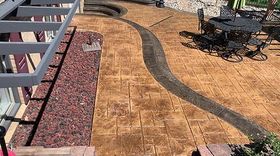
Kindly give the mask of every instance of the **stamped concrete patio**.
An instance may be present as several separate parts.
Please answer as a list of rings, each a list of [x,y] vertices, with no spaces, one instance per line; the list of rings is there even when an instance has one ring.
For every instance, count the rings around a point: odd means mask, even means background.
[[[117,19],[88,15],[76,15],[71,25],[77,25],[79,30],[100,32],[104,37],[98,82],[95,108],[93,122],[91,145],[96,147],[97,155],[190,155],[195,150],[197,145],[223,143],[243,144],[249,141],[246,135],[231,125],[220,118],[209,113],[207,109],[203,110],[197,107],[190,102],[183,100],[169,91],[156,80],[147,68],[144,61],[141,37],[136,29],[130,25]],[[198,93],[251,120],[269,131],[280,134],[280,95],[280,68],[279,45],[273,45],[266,52],[268,60],[261,62],[246,58],[240,63],[229,63],[218,57],[212,56],[195,49],[186,48],[180,43],[190,41],[178,34],[183,31],[197,32],[198,21],[196,15],[180,12],[167,8],[160,9],[153,6],[149,6],[132,3],[114,1],[115,4],[123,6],[129,11],[122,18],[132,21],[151,31],[159,40],[163,48],[166,60],[171,71],[182,83]]]

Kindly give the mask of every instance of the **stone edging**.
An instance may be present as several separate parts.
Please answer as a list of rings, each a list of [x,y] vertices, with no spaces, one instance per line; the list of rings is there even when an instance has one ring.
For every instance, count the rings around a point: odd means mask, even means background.
[[[262,138],[269,133],[262,127],[238,113],[235,112],[212,100],[199,94],[191,89],[181,82],[174,76],[170,70],[166,61],[164,51],[159,40],[157,38],[152,32],[136,23],[125,19],[119,18],[118,20],[125,22],[134,27],[139,33],[142,39],[143,58],[147,68],[149,71],[158,82],[169,91],[181,98],[185,100],[190,102],[196,106],[202,109],[215,115],[234,126],[248,136],[252,136],[253,138],[258,139]]]

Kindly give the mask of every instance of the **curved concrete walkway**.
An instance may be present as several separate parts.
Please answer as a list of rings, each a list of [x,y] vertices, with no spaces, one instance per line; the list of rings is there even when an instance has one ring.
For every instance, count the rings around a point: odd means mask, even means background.
[[[167,154],[165,155],[178,154],[189,155],[196,145],[207,143],[241,143],[247,141],[246,137],[231,126],[210,114],[201,110],[189,103],[178,98],[163,88],[154,80],[145,67],[143,60],[140,38],[136,30],[124,23],[110,19],[86,16],[76,16],[73,23],[84,29],[101,32],[104,36],[104,44],[102,56],[97,97],[95,111],[92,144],[96,146],[100,155],[121,154]],[[188,30],[195,30],[194,26],[196,22],[195,17],[191,15],[187,16],[167,9],[159,9],[149,6],[138,5],[129,3],[120,3],[130,11],[124,18],[134,21],[141,24],[156,33],[164,47],[170,68],[175,75],[180,79],[192,78],[198,78],[198,74],[194,75],[189,74],[189,70],[201,64],[194,63],[187,66],[182,62],[178,61],[185,57],[192,61],[194,56],[200,59],[202,53],[189,49],[185,52],[186,47],[179,46],[181,39],[178,34],[178,30],[186,30],[186,26],[182,20],[186,17],[190,17],[189,21],[194,25]],[[224,98],[219,96],[214,98],[204,90],[198,92],[206,96],[211,98],[216,101],[217,97]],[[185,70],[185,74],[179,75],[174,68]],[[202,86],[207,86],[207,84],[200,84],[202,80],[198,79],[194,83]],[[183,82],[197,91],[197,86]],[[177,59],[170,61],[171,54],[177,56]],[[203,69],[209,60],[206,59],[202,65]],[[185,51],[180,53],[181,57],[176,54],[181,50]],[[169,27],[174,24],[179,24],[174,27]],[[174,48],[166,48],[169,46],[174,46]],[[143,15],[138,13],[143,11]],[[168,32],[164,32],[167,28]]]
[[[195,49],[187,48],[181,44],[192,40],[180,36],[178,32],[186,31],[198,33],[197,28],[197,16],[191,13],[185,13],[176,11],[172,9],[159,10],[156,8],[154,12],[149,14],[149,17],[144,17],[148,14],[142,14],[138,18],[131,15],[148,8],[145,6],[135,6],[123,4],[131,12],[125,17],[147,28],[157,36],[163,46],[168,65],[174,75],[187,86],[191,88],[202,95],[222,104],[226,107],[251,119],[270,131],[280,134],[279,118],[280,112],[278,112],[280,101],[280,71],[279,67],[280,63],[279,50],[279,44],[270,46],[265,52],[269,58],[267,61],[261,62],[252,60],[247,58],[242,62],[238,64],[227,62],[218,57],[212,56]],[[168,19],[158,24],[150,24],[152,20],[150,17],[162,17],[157,20],[160,21],[163,19]],[[150,6],[148,10],[154,10]]]
[[[125,22],[131,25],[136,29],[137,29],[140,34],[142,41],[143,58],[146,66],[150,72],[159,83],[169,91],[182,99],[187,101],[204,110],[209,112],[226,121],[243,132],[243,133],[256,139],[263,138],[268,134],[265,129],[254,123],[240,114],[231,110],[216,102],[206,97],[201,95],[193,90],[189,87],[184,84],[177,79],[170,70],[166,61],[164,52],[160,42],[154,34],[145,28],[135,23],[128,20],[120,19],[120,20]]]

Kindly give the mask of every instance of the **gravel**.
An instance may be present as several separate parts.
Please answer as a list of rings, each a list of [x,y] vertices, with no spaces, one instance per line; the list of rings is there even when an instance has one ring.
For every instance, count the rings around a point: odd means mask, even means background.
[[[220,12],[220,7],[224,5],[227,5],[227,1],[223,0],[165,0],[165,6],[179,10],[189,12],[196,13],[198,8],[204,8],[204,11],[205,15],[212,16],[219,16]],[[242,9],[250,11],[254,10],[259,11],[263,10],[264,11],[267,9],[265,8],[258,8],[250,6],[246,6]]]
[[[44,82],[39,85],[33,98],[29,103],[21,122],[16,131],[11,143],[14,147],[28,145],[50,147],[77,146],[89,146],[91,137],[93,112],[96,90],[100,56],[101,51],[85,52],[82,51],[82,44],[89,42],[89,37],[93,41],[99,41],[102,45],[102,35],[92,32],[76,32],[67,52],[65,51],[66,45],[65,43],[61,43],[59,49],[62,54],[55,54],[51,64],[57,66],[62,60],[63,62],[62,56],[66,55],[60,72],[56,67],[49,68],[44,77],[43,80],[52,80]],[[51,83],[54,79],[56,73],[59,73],[54,85],[51,89]],[[64,41],[68,42],[71,35],[65,35],[63,42]],[[39,121],[40,111],[42,109],[42,117]],[[49,90],[52,93],[47,97]],[[37,120],[39,124],[33,122]]]
[[[212,0],[165,0],[165,6],[173,8],[177,10],[179,10],[183,11],[196,13],[197,9],[200,8],[204,8],[204,10],[205,14],[211,16],[215,16],[219,15],[220,11],[220,6],[225,5],[228,3],[222,0],[216,0],[218,1]]]

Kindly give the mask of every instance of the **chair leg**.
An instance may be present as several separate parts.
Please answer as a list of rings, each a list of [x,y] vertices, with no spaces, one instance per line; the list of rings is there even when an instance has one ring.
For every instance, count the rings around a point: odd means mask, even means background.
[[[237,63],[242,61],[243,59],[244,58],[235,51],[236,50],[230,50],[232,51],[222,53],[221,56],[224,60],[231,62],[233,62]]]
[[[246,54],[246,56],[254,60],[259,61],[264,61],[268,59],[268,56],[259,50],[255,50],[257,51],[251,51]]]
[[[262,30],[259,31],[251,34],[253,35],[251,36],[258,37],[260,35]]]
[[[211,44],[210,43],[208,49],[210,56],[211,54],[213,49],[213,45]]]

